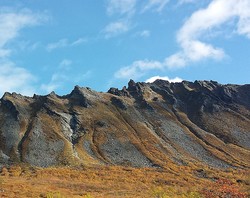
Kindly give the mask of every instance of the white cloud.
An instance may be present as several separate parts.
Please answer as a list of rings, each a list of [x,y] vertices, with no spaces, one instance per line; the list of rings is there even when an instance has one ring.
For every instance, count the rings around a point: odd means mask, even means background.
[[[186,59],[184,55],[182,54],[184,53],[176,53],[165,59],[165,65],[170,68],[175,68],[179,67],[177,68],[184,67],[186,64]]]
[[[71,60],[67,59],[63,59],[59,64],[56,71],[54,73],[51,77],[50,81],[47,83],[43,83],[40,87],[41,90],[46,94],[50,93],[53,91],[55,91],[60,88],[64,88],[65,86],[65,84],[73,83],[75,84],[85,80],[90,77],[92,73],[91,72],[90,70],[83,73],[80,72],[75,70],[72,70],[73,67],[72,66],[73,62]]]
[[[59,40],[59,41],[54,43],[50,43],[47,45],[47,49],[49,52],[55,49],[59,48],[63,48],[69,46],[69,43],[67,39],[63,39]]]
[[[154,9],[154,11],[161,12],[169,1],[170,0],[148,0],[148,1],[144,7],[143,6],[142,12],[148,11],[149,10]]]
[[[104,36],[104,38],[108,39],[122,34],[128,32],[131,28],[131,18],[134,16],[136,9],[137,0],[107,0],[107,6],[106,10],[108,15],[111,15],[118,14],[118,15],[120,19],[116,21],[111,22],[105,26],[103,30],[101,32]]]
[[[52,93],[51,92],[56,90],[59,86],[58,84],[54,84],[51,82],[48,84],[42,84],[41,87],[42,90],[45,91],[46,94]]]
[[[236,14],[239,16],[239,21],[237,25],[237,32],[238,34],[247,36],[250,40],[250,11],[249,13],[250,7],[250,1],[248,0],[242,0],[236,4],[235,9]]]
[[[35,93],[35,89],[33,86],[35,79],[35,78],[30,72],[23,68],[15,66],[12,62],[8,62],[6,61],[0,63],[0,95],[1,95],[5,92],[17,92],[26,95],[30,96]]]
[[[11,51],[10,49],[1,49],[0,47],[0,58],[2,58],[6,57],[10,55]]]
[[[85,72],[85,73],[77,75],[76,77],[75,75],[74,81],[75,83],[79,83],[86,80],[87,79],[91,77],[92,73],[93,72],[89,70]]]
[[[172,79],[166,76],[163,77],[159,76],[154,76],[150,78],[145,81],[147,83],[153,83],[155,80],[160,79],[160,80],[164,80],[175,83],[176,82],[181,82],[184,80],[178,77],[172,78]]]
[[[19,41],[15,42],[17,43],[18,50],[19,49],[23,51],[33,51],[37,49],[37,48],[41,46],[41,43],[39,42],[33,42],[29,41],[25,40],[27,41]]]
[[[126,21],[115,21],[117,22],[113,22],[109,24],[104,28],[102,32],[104,33],[105,37],[105,38],[109,38],[114,37],[121,34],[126,32],[130,30],[130,24]]]
[[[144,31],[137,32],[136,35],[137,36],[145,38],[150,37],[151,33],[149,30],[142,30]]]
[[[180,5],[188,3],[194,3],[199,1],[196,0],[179,0],[178,3]]]
[[[84,73],[80,73],[74,74],[72,72],[68,73],[67,70],[57,70],[52,76],[48,84],[45,83],[40,86],[40,89],[46,93],[44,94],[47,94],[57,90],[60,88],[64,88],[65,86],[65,84],[72,83],[76,84],[86,80],[87,79],[91,77],[92,73],[90,70]]]
[[[50,52],[56,49],[68,47],[72,47],[80,45],[88,41],[88,39],[84,38],[80,38],[72,42],[71,43],[68,39],[64,38],[65,39],[61,39],[58,41],[53,43],[49,43],[46,48],[48,52],[49,51]]]
[[[61,69],[69,70],[71,65],[72,65],[72,61],[68,59],[64,59],[60,62],[59,67]]]
[[[119,70],[115,73],[115,78],[124,79],[128,79],[132,78],[135,79],[140,77],[144,75],[146,71],[148,71],[154,69],[163,69],[164,66],[163,65],[161,62],[156,61],[142,60],[144,61],[139,60],[141,61],[136,61],[134,62],[129,66],[124,67]]]
[[[177,35],[177,41],[181,47],[181,51],[167,58],[165,63],[169,67],[177,67],[184,66],[191,62],[196,62],[205,59],[222,59],[225,55],[224,50],[207,43],[201,41],[201,38],[208,33],[210,33],[237,18],[239,23],[235,24],[236,28],[236,32],[240,35],[244,35],[250,38],[250,0],[213,0],[207,7],[194,12],[186,21],[182,27],[179,31]]]
[[[139,78],[146,74],[147,71],[152,70],[170,68],[177,68],[184,67],[191,63],[209,59],[220,60],[225,57],[225,53],[223,49],[213,46],[212,44],[203,42],[202,39],[208,34],[212,34],[219,30],[223,32],[224,26],[230,24],[230,28],[234,24],[235,28],[231,31],[249,38],[250,38],[250,0],[214,0],[209,3],[207,7],[196,11],[188,18],[180,29],[177,34],[177,41],[181,48],[180,51],[166,58],[163,62],[155,61],[136,61],[130,65],[122,68],[115,73],[115,77],[120,79]]]
[[[143,31],[139,34],[143,37],[149,37],[151,33],[149,30],[145,30]]]
[[[129,15],[134,13],[137,0],[108,0],[107,3],[107,12],[109,15],[118,14],[129,14]]]
[[[16,65],[11,59],[11,54],[13,49],[8,46],[8,42],[15,40],[19,35],[20,30],[25,28],[39,24],[47,19],[45,15],[40,14],[36,14],[27,9],[23,9],[19,11],[7,8],[0,8],[0,95],[7,91],[10,92],[17,92],[26,95],[32,95],[35,90],[34,83],[36,79],[29,71],[21,67],[16,66]]]
[[[53,74],[49,83],[47,84],[43,84],[41,85],[41,89],[47,93],[49,93],[56,90],[57,89],[63,86],[64,83],[69,80],[69,77],[63,72],[57,72]]]
[[[86,38],[81,38],[77,39],[77,40],[72,42],[71,44],[72,46],[76,46],[81,44],[84,43],[85,43],[89,40]]]
[[[70,76],[68,75],[70,74],[69,70],[71,69],[72,61],[68,59],[63,59],[59,64],[58,68],[57,66],[57,70],[51,77],[50,82],[46,84],[44,82],[41,86],[40,89],[44,91],[46,92],[44,93],[49,93],[56,90],[57,89],[64,86],[62,85],[66,84],[65,83],[70,81],[71,80],[72,80]]]
[[[11,51],[11,49],[7,49],[6,44],[17,37],[19,33],[20,30],[26,27],[36,25],[38,24],[45,19],[44,16],[32,13],[32,12],[26,9],[16,12],[8,10],[8,11],[0,9],[0,58],[6,57],[10,55]]]

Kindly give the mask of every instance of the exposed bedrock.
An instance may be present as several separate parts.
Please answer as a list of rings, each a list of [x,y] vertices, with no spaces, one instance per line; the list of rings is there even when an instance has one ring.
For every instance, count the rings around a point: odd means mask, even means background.
[[[130,79],[128,86],[121,89],[112,88],[106,93],[97,92],[88,88],[76,86],[70,94],[63,96],[59,96],[53,93],[43,96],[35,95],[31,97],[27,97],[14,93],[5,93],[0,102],[0,164],[25,163],[37,166],[46,167],[56,165],[75,165],[79,164],[94,165],[108,164],[141,167],[162,167],[172,165],[187,165],[191,164],[195,166],[204,165],[219,168],[250,168],[250,85],[223,85],[213,81],[202,81],[174,83],[158,80],[152,83],[135,82]]]

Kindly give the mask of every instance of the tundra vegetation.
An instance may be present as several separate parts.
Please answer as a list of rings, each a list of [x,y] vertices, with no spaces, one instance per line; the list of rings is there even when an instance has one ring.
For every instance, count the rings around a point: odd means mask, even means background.
[[[0,100],[0,165],[1,175],[0,197],[133,197],[247,197],[249,193],[250,139],[250,85],[222,85],[214,81],[202,81],[174,83],[158,80],[152,83],[135,83],[132,79],[127,86],[120,90],[112,87],[106,94],[89,89],[76,86],[70,94],[63,96],[58,96],[53,92],[48,95],[28,97],[13,93],[5,93]]]

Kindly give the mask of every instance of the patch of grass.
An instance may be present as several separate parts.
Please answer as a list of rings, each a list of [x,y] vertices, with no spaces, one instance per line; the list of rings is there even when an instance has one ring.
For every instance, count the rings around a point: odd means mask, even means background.
[[[20,166],[12,166],[9,168],[9,172],[10,176],[12,176],[17,177],[21,175],[22,169]]]
[[[168,198],[167,194],[162,187],[157,187],[153,189],[152,192],[152,198]]]
[[[205,196],[203,196],[198,192],[190,192],[187,194],[187,198],[202,198]]]
[[[84,198],[93,198],[88,192],[85,196],[84,194]]]
[[[54,192],[56,193],[50,192],[46,194],[46,198],[64,198],[64,196],[59,192]]]
[[[1,176],[0,178],[0,184],[1,186],[4,182],[4,180]]]
[[[89,167],[61,167],[39,168],[22,168],[21,172],[18,168],[11,168],[11,175],[3,174],[0,178],[4,181],[1,185],[0,197],[15,197],[18,192],[19,198],[30,197],[53,198],[73,197],[73,196],[86,198],[103,197],[107,198],[122,197],[168,198],[182,197],[185,198],[201,198],[221,196],[229,194],[233,197],[245,198],[247,194],[248,180],[247,176],[250,172],[244,171],[230,170],[226,172],[215,170],[206,170],[207,174],[207,178],[200,178],[195,175],[197,168],[176,167],[174,171],[172,167],[167,169],[153,168],[137,168],[117,166],[101,166]],[[220,178],[227,178],[226,180]]]

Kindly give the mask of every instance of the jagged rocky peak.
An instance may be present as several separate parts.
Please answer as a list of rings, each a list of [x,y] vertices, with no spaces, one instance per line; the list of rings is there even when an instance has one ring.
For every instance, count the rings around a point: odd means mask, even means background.
[[[52,92],[48,94],[48,97],[55,98],[59,97],[58,96],[53,90]]]
[[[8,100],[12,99],[19,100],[29,100],[33,98],[26,96],[24,96],[15,92],[11,93],[9,92],[5,92],[1,99],[2,100]]]
[[[125,85],[122,89],[123,90],[119,90],[118,88],[111,87],[108,91],[108,93],[119,96],[125,96],[130,97],[130,95]]]
[[[88,87],[81,87],[77,85],[78,86],[75,86],[73,90],[70,94],[65,96],[67,98],[76,105],[79,105],[87,108],[93,105],[100,100],[101,100],[101,96],[102,94],[95,91]]]
[[[238,167],[250,167],[249,161],[250,137],[250,85],[223,85],[213,81],[203,81],[172,83],[162,80],[157,80],[152,83],[137,82],[130,80],[127,87],[124,86],[121,90],[111,87],[107,93],[102,93],[83,87],[75,86],[70,94],[63,96],[58,96],[53,92],[44,96],[35,95],[31,98],[14,93],[6,93],[0,101],[0,165],[13,162],[17,163],[22,162],[38,166],[44,166],[81,163],[91,165],[111,164],[135,166],[139,167],[164,166],[179,162],[186,164],[198,163],[219,168]],[[19,147],[19,155],[17,151]]]
[[[117,88],[113,88],[113,87],[108,90],[108,93],[119,96],[123,96],[132,97],[136,99],[137,101],[141,100],[147,100],[148,97],[152,99],[152,94],[160,93],[167,97],[168,98],[173,96],[170,95],[178,95],[178,94],[182,95],[186,95],[186,93],[191,91],[208,93],[206,92],[218,92],[218,90],[222,88],[221,92],[228,89],[228,87],[223,86],[218,83],[219,82],[213,81],[197,81],[193,82],[185,81],[173,83],[165,80],[158,79],[151,83],[139,82],[135,82],[135,81],[131,79],[128,83],[128,89],[124,86],[121,91]],[[152,92],[152,91],[156,91],[157,92]]]
[[[8,92],[5,92],[2,98],[4,100],[8,99],[9,98],[15,96],[13,95],[18,95],[14,92],[12,93]]]
[[[8,92],[5,92],[1,99],[0,100],[0,104],[7,105],[7,106],[11,106],[12,102],[11,103],[10,99],[12,96],[12,94]]]
[[[77,98],[77,96],[81,97],[82,96],[87,97],[96,96],[97,98],[98,92],[95,91],[88,87],[81,87],[77,85],[76,85],[73,90],[70,94],[72,96],[76,96]]]
[[[61,97],[57,95],[53,90],[52,92],[46,95],[40,95],[34,94],[32,98],[36,104],[39,104],[37,105],[41,106],[47,103],[50,104],[55,104],[55,101],[61,98]]]
[[[120,90],[117,88],[111,87],[108,91],[108,93],[110,93],[114,95],[119,95],[120,94]]]
[[[141,90],[141,88],[147,84],[148,83],[142,82],[137,82],[137,84],[134,80],[130,79],[130,81],[128,83],[128,91],[133,91],[131,92],[136,91],[137,92]]]
[[[169,86],[170,84],[170,82],[165,80],[159,79],[156,80],[152,83],[149,84],[155,84],[159,86]]]
[[[1,105],[3,112],[8,112],[9,114],[14,116],[17,121],[19,113],[16,105],[14,101],[16,101],[14,100],[19,98],[13,96],[17,94],[11,93],[13,94],[6,92],[3,96],[0,101],[0,105]]]
[[[128,83],[128,89],[130,89],[136,86],[136,84],[134,80],[130,79],[130,81]]]
[[[124,96],[138,98],[142,97],[143,93],[143,88],[144,90],[147,86],[147,83],[143,82],[137,82],[137,83],[133,80],[131,79],[128,83],[128,87],[127,89],[125,85],[122,89],[122,90],[117,89],[119,88],[113,88],[113,87],[108,90],[108,94],[109,93],[119,96]]]

